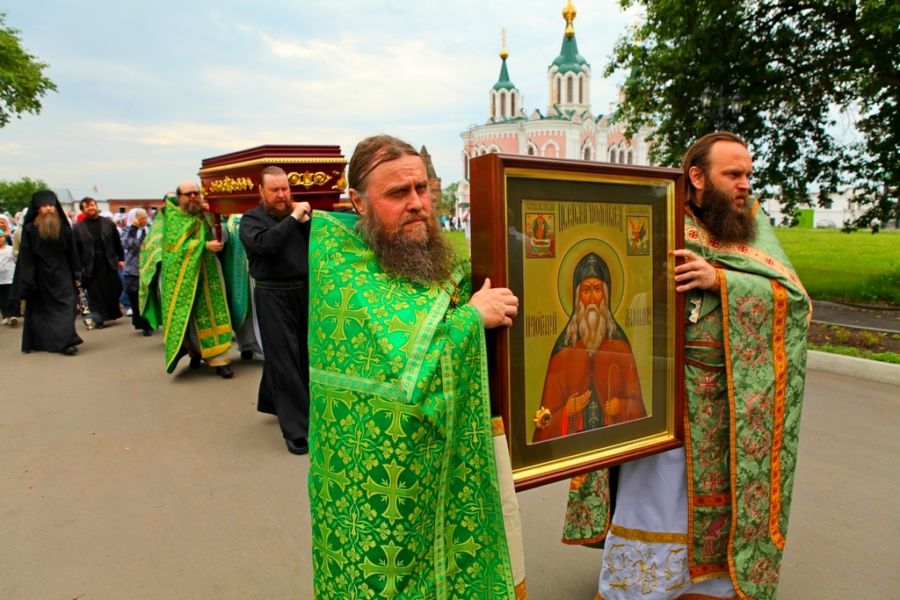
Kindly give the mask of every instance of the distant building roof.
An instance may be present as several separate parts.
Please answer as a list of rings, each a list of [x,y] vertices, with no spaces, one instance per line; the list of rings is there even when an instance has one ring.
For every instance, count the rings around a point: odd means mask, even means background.
[[[556,66],[560,73],[577,72],[581,72],[584,67],[590,68],[589,64],[584,57],[580,55],[575,38],[574,26],[573,24],[576,14],[575,8],[570,1],[563,11],[563,16],[566,20],[567,24],[559,56],[552,62],[549,68]]]
[[[497,90],[505,89],[509,90],[516,89],[516,86],[510,81],[505,56],[502,59],[501,67],[497,82],[494,85],[492,89]]]

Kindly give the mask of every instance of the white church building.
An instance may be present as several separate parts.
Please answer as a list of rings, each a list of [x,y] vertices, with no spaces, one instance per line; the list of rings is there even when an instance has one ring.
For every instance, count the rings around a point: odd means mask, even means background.
[[[578,50],[574,26],[576,11],[570,0],[562,11],[566,24],[560,52],[547,67],[547,85],[548,101],[545,111],[535,109],[528,113],[522,105],[521,92],[511,80],[506,60],[509,55],[504,43],[500,53],[501,65],[498,79],[489,92],[489,115],[485,124],[473,126],[460,134],[463,142],[462,154],[464,177],[458,187],[458,204],[464,211],[469,205],[469,159],[488,153],[500,153],[641,165],[649,165],[649,144],[646,140],[648,128],[629,139],[624,136],[625,125],[621,123],[611,124],[609,116],[593,114],[591,108],[591,66]]]

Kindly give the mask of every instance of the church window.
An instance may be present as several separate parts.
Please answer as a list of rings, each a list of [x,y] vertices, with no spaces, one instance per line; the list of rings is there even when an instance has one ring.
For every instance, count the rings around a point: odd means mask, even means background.
[[[567,103],[572,103],[574,100],[574,95],[573,90],[574,80],[570,75],[567,79]]]
[[[468,180],[469,178],[469,158],[468,154],[464,153],[463,156],[464,178]]]
[[[501,104],[500,117],[503,118],[507,117],[507,96],[505,92],[501,92],[500,97]]]
[[[611,148],[613,149],[610,149],[610,156],[609,160],[612,164],[617,162],[617,153],[615,148]]]
[[[578,99],[579,104],[585,104],[584,97],[585,80],[583,76],[579,76],[579,95],[578,93],[579,101]]]
[[[511,109],[510,110],[510,117],[515,117],[516,113],[516,95],[513,91],[510,96]]]
[[[530,156],[535,156],[536,152],[535,146],[529,142],[527,150],[527,154]]]
[[[492,94],[490,105],[490,115],[493,119],[496,115],[495,104],[496,106],[496,94]]]
[[[630,149],[627,154],[627,163],[629,164],[633,164],[633,153]]]
[[[562,101],[561,86],[561,76],[557,76],[556,81],[556,103],[561,103]]]
[[[583,159],[587,161],[591,160],[591,152],[589,147],[585,145],[583,152]]]

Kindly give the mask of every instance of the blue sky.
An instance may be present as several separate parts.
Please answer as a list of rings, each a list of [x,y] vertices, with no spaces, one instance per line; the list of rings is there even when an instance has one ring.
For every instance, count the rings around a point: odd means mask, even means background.
[[[50,65],[47,73],[60,89],[45,97],[41,115],[26,115],[0,130],[0,179],[41,178],[55,188],[69,188],[76,198],[88,194],[101,198],[156,198],[197,173],[203,158],[264,144],[339,144],[348,160],[357,141],[369,134],[386,132],[427,147],[445,185],[462,177],[460,132],[488,118],[488,93],[499,72],[500,29],[508,29],[509,74],[523,95],[527,111],[547,109],[546,68],[558,54],[564,31],[563,0],[419,1],[382,0],[366,1],[277,0],[261,3],[233,0],[196,0],[141,2],[16,0],[5,10],[7,26],[18,28],[26,50]],[[635,20],[634,13],[624,13],[615,0],[576,1],[575,39],[593,70],[592,100],[594,114],[607,113],[623,76],[602,77],[616,41]]]

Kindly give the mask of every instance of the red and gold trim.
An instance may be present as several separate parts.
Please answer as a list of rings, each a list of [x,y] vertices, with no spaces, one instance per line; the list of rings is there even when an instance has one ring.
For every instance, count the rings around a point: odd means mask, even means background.
[[[528,598],[527,591],[526,580],[522,580],[519,584],[515,586],[516,600],[527,600]]]
[[[781,485],[781,451],[783,439],[787,381],[787,354],[785,340],[788,300],[786,289],[773,279],[771,283],[773,289],[774,309],[772,352],[774,359],[775,382],[774,415],[770,474],[771,480],[770,493],[769,530],[772,541],[779,550],[784,550],[785,538],[779,527],[779,518],[781,511],[782,490]]]
[[[691,432],[691,426],[689,412],[686,408],[683,412],[685,464],[686,465],[687,517],[687,560],[690,572],[694,569],[693,543],[690,541],[694,539],[694,508],[695,504],[694,473],[692,456],[692,450],[693,442]]]
[[[685,223],[685,239],[719,253],[739,255],[758,262],[773,270],[796,286],[808,297],[807,293],[795,272],[790,268],[773,257],[748,244],[740,243],[722,243],[702,227]]]
[[[721,579],[730,577],[729,568],[728,564],[708,564],[690,565],[689,572],[692,584],[713,579]]]
[[[504,425],[502,417],[493,417],[491,420],[492,437],[497,437],[505,435],[505,430]]]
[[[733,382],[733,365],[731,349],[729,303],[727,285],[727,281],[723,279],[719,288],[722,308],[722,321],[727,377],[729,416],[729,461],[732,510],[731,514],[727,555],[729,571],[731,576],[732,584],[740,597],[744,597],[738,585],[736,567],[734,563],[735,540],[738,510],[737,501],[736,425],[735,392]]]
[[[616,525],[610,525],[610,533],[627,540],[639,541],[650,544],[663,544],[686,545],[690,542],[686,533],[657,532],[628,528]]]
[[[723,347],[723,343],[718,341],[700,340],[694,340],[690,341],[686,341],[684,345],[687,347],[698,347],[719,348]],[[717,284],[721,285],[721,282],[718,281],[718,272],[717,274]]]
[[[705,495],[699,494],[695,495],[694,504],[695,506],[702,507],[725,506],[731,502],[731,493],[723,493],[721,494],[709,494]]]

